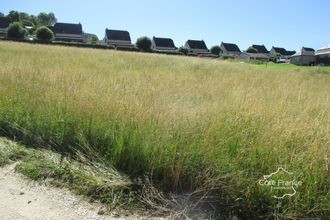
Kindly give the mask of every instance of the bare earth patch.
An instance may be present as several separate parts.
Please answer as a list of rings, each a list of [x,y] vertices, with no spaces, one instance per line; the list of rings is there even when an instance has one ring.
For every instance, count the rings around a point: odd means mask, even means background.
[[[133,216],[123,217],[112,215],[113,216],[103,215],[99,215],[98,213],[102,206],[96,203],[91,204],[86,201],[83,197],[75,195],[66,189],[52,188],[40,184],[36,182],[26,180],[23,176],[14,172],[15,165],[13,164],[0,169],[0,219],[14,219],[18,220],[23,219],[98,219],[145,219],[147,218]]]

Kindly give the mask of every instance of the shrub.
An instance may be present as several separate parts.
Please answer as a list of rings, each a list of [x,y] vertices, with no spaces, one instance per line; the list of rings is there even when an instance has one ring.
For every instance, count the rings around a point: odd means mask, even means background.
[[[137,48],[143,51],[150,51],[151,47],[151,39],[145,36],[143,37],[138,38],[136,44]]]
[[[16,39],[24,39],[25,35],[26,35],[27,31],[23,26],[22,24],[18,22],[13,22],[15,23],[10,24],[7,30],[6,34],[7,38]]]
[[[225,60],[233,60],[236,58],[234,56],[226,55],[222,55],[220,58],[220,59]]]
[[[182,47],[178,48],[178,52],[183,53],[181,54],[187,55],[189,51],[186,47],[180,46]]]
[[[54,35],[52,31],[47,27],[45,26],[41,26],[41,27],[37,29],[36,34],[36,38],[41,41],[45,41],[47,42],[51,41],[54,37]]]
[[[218,56],[220,54],[221,50],[220,46],[216,45],[210,48],[212,49],[210,50],[212,54]]]
[[[252,47],[249,47],[246,51],[246,52],[251,53],[258,53],[258,50],[251,46]]]

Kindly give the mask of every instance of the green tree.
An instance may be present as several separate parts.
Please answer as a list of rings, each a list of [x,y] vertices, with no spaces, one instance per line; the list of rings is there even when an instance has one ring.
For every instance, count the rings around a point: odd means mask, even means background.
[[[1,11],[0,13],[0,17],[4,17],[4,15]]]
[[[24,12],[19,12],[19,20],[22,21],[29,20],[30,17],[29,14],[28,14]]]
[[[54,38],[54,34],[53,33],[49,28],[45,26],[43,26],[39,27],[36,31],[36,38],[41,41],[48,42],[49,42]]]
[[[210,48],[212,49],[210,50],[213,55],[219,56],[219,55],[221,51],[221,50],[220,46],[216,45]]]
[[[10,20],[12,22],[20,21],[19,20],[19,12],[12,10],[12,12],[11,10],[7,16]]]
[[[176,50],[179,50],[177,51],[185,55],[186,55],[190,52],[189,51],[186,47],[182,46],[180,47]]]
[[[28,20],[32,22],[35,26],[38,25],[38,17],[34,15],[30,15]]]
[[[55,17],[54,13],[51,13],[53,12],[46,14],[48,13],[42,12],[37,16],[38,22],[38,26],[50,26],[54,25],[57,21],[56,17]]]
[[[251,53],[258,53],[258,50],[251,46],[252,47],[249,47],[246,51],[246,52]]]
[[[6,37],[12,39],[24,39],[25,35],[26,35],[27,31],[20,22],[15,22],[11,24],[10,24],[8,28],[7,27]]]
[[[150,51],[151,47],[151,39],[145,36],[138,38],[136,44],[137,48],[138,48],[142,51]]]
[[[87,34],[87,38],[86,42],[89,44],[98,44],[99,40],[97,36],[93,34]]]

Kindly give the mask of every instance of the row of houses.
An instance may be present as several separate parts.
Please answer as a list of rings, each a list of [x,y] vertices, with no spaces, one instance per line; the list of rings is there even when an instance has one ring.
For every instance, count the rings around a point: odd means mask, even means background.
[[[230,57],[247,60],[259,60],[266,61],[273,60],[274,56],[278,62],[290,62],[297,65],[314,65],[319,64],[330,65],[330,47],[322,48],[315,52],[315,50],[311,48],[303,47],[299,52],[286,50],[285,48],[273,46],[270,51],[263,45],[252,44],[247,50],[243,51],[235,43],[226,43],[222,42],[220,46],[221,50],[220,55]],[[49,27],[53,32],[55,36],[55,41],[68,41],[83,42],[85,41],[83,29],[81,24],[63,23],[57,23],[53,26]],[[135,46],[132,42],[129,31],[121,30],[105,29],[103,44],[115,47],[123,47],[134,48]],[[173,40],[169,38],[155,37],[151,38],[152,42],[151,49],[157,52],[178,53],[175,45]],[[188,55],[213,56],[203,40],[187,40],[183,46],[188,49]],[[4,17],[0,17],[0,35],[4,33],[10,22]]]

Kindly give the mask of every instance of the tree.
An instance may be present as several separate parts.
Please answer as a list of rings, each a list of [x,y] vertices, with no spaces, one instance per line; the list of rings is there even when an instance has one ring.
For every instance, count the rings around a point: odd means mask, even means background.
[[[43,26],[39,27],[36,31],[36,36],[38,40],[46,42],[50,42],[54,37],[54,35],[52,31],[47,27],[46,26]]]
[[[4,15],[1,11],[0,13],[0,17],[4,17]]]
[[[220,46],[216,45],[210,48],[212,49],[210,50],[213,55],[219,56],[219,55],[221,51],[221,50]]]
[[[16,11],[12,10],[12,12],[11,10],[7,16],[10,20],[12,22],[20,21],[19,20],[19,13]]]
[[[25,35],[26,35],[27,31],[20,22],[15,22],[11,24],[10,24],[7,30],[6,36],[7,38],[16,39],[24,39]]]
[[[246,52],[251,53],[258,53],[258,50],[251,46],[252,47],[249,47],[246,51]]]
[[[33,15],[30,15],[28,20],[32,22],[35,26],[38,25],[38,20],[37,16]]]
[[[29,14],[28,14],[24,12],[19,12],[19,19],[20,21],[29,20],[30,17]]]
[[[138,48],[142,51],[150,51],[151,47],[151,39],[145,36],[143,37],[138,38],[136,44],[137,48]]]
[[[99,41],[98,37],[94,34],[90,34],[84,33],[88,36],[87,37],[86,43],[91,44],[97,44]]]
[[[38,26],[50,26],[54,25],[57,21],[56,17],[55,17],[54,13],[51,13],[53,12],[46,14],[48,13],[42,12],[37,16],[38,24]]]
[[[190,52],[189,51],[186,47],[182,46],[179,48],[178,47],[178,51],[183,54],[186,55]]]

